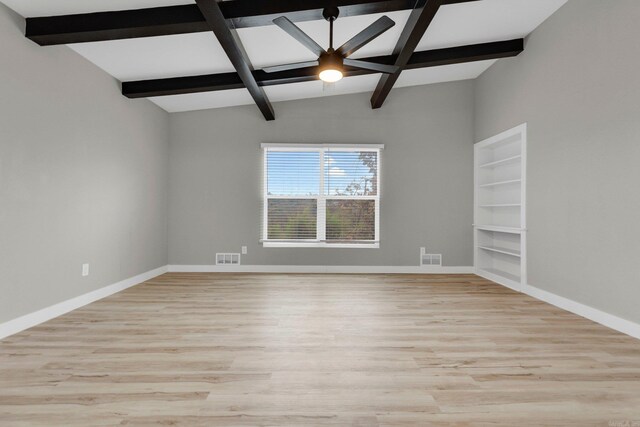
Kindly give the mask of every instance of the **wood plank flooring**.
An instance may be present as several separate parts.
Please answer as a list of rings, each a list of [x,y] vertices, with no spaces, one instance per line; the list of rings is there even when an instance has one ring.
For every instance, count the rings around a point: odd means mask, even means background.
[[[191,426],[640,426],[640,341],[472,275],[286,275],[169,273],[9,338],[0,342],[0,426],[184,425]]]

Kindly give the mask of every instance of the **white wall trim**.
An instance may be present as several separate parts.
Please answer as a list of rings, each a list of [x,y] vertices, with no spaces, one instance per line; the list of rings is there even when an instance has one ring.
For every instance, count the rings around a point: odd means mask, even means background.
[[[315,265],[236,265],[230,266],[226,265],[169,265],[169,272],[236,272],[259,273],[335,273],[358,274],[473,274],[474,270],[471,266],[385,266],[337,266]]]
[[[165,273],[168,271],[168,266],[163,266],[132,277],[96,290],[45,308],[40,310],[0,324],[0,339],[2,339],[62,315],[86,305],[121,291]]]
[[[610,328],[638,339],[640,339],[640,324],[627,320],[586,305],[577,302],[527,284],[522,286],[522,292],[532,297],[583,317]]]

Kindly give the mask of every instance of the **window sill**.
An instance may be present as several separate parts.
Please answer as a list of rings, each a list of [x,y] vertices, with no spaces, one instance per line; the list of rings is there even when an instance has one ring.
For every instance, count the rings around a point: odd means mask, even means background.
[[[334,248],[357,249],[379,249],[379,243],[336,243],[314,242],[271,242],[263,241],[262,244],[264,248]]]

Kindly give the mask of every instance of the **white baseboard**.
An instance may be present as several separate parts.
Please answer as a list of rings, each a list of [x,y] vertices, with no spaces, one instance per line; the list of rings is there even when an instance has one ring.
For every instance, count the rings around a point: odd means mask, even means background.
[[[165,273],[168,271],[167,266],[163,266],[96,290],[62,302],[4,323],[0,324],[0,339],[2,339],[62,315],[93,302],[121,291]]]
[[[640,339],[640,324],[627,320],[583,304],[577,302],[530,285],[523,285],[522,292],[532,297],[540,300],[593,321],[600,324],[633,337]]]
[[[472,274],[474,270],[472,266],[454,266],[450,267],[446,266],[427,266],[423,267],[417,266],[336,266],[314,265],[201,265],[169,265],[169,272],[235,272],[258,273],[333,273],[356,274]]]
[[[521,286],[519,283],[496,274],[491,273],[487,271],[480,269],[475,269],[474,272],[477,275],[486,279],[494,282],[509,288],[517,292],[521,292]]]

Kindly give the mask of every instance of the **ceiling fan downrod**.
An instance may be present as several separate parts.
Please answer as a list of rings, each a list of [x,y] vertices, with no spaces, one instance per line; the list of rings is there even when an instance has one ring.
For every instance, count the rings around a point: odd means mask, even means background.
[[[323,15],[324,19],[330,23],[330,28],[329,47],[328,51],[329,53],[333,52],[333,42],[334,38],[333,37],[334,21],[338,19],[339,13],[339,9],[336,7],[328,7],[323,10]]]

